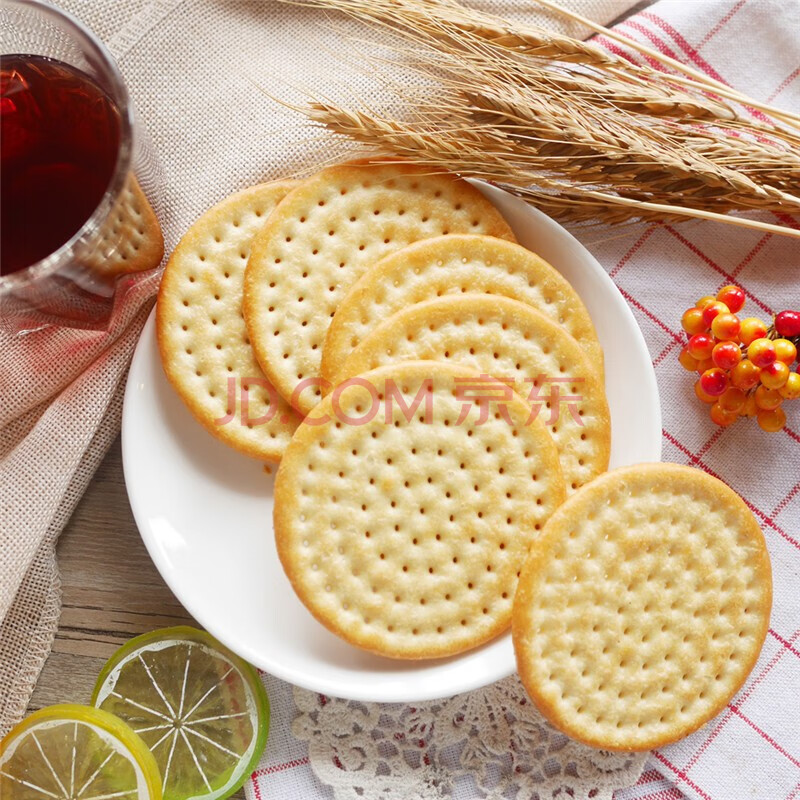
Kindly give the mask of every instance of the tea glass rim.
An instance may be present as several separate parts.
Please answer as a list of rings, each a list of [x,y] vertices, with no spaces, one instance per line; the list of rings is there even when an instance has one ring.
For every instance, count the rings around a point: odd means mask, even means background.
[[[97,233],[119,198],[126,183],[133,158],[133,111],[126,85],[117,65],[109,50],[88,27],[73,15],[39,0],[3,0],[4,9],[31,9],[58,21],[77,41],[87,59],[106,79],[110,88],[109,92],[120,114],[120,133],[117,157],[111,178],[102,197],[92,213],[70,239],[50,254],[20,270],[0,277],[0,295],[57,272],[63,266],[72,260],[79,244],[90,240]]]

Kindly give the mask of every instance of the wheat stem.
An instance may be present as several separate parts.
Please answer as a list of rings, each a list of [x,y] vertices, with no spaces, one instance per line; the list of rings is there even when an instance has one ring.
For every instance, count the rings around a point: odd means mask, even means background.
[[[586,195],[606,203],[631,207],[641,211],[647,211],[667,216],[675,214],[683,216],[715,221],[795,238],[800,238],[800,230],[756,220],[708,211],[700,209],[683,208],[657,203],[643,202],[605,193],[588,191]]]

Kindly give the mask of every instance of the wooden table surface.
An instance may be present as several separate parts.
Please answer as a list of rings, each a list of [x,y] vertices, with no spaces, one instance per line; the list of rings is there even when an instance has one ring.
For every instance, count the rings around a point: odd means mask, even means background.
[[[171,592],[155,568],[141,540],[129,505],[123,477],[120,441],[118,436],[58,540],[57,555],[62,577],[62,615],[52,651],[46,662],[29,704],[28,711],[59,702],[88,703],[97,676],[103,664],[116,649],[133,636],[161,627],[196,623]],[[243,800],[245,796],[242,788],[232,797]]]
[[[195,623],[158,574],[141,540],[129,506],[123,478],[120,441],[117,437],[58,541],[57,555],[63,581],[63,608],[56,639],[30,702],[29,711],[58,702],[88,703],[95,679],[105,660],[121,645],[133,636],[161,627]]]

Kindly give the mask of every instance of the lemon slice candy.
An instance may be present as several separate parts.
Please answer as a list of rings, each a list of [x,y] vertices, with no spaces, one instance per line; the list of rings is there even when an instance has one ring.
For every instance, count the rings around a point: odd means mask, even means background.
[[[141,738],[135,734],[127,724],[104,711],[86,706],[65,704],[52,706],[33,713],[9,732],[0,744],[0,797],[7,800],[162,800],[160,775],[154,758]]]
[[[190,627],[176,627],[156,631],[134,638],[116,652],[101,671],[92,698],[93,704],[124,719],[149,747],[161,771],[164,800],[214,800],[227,797],[238,789],[254,769],[266,743],[269,724],[269,703],[262,684],[254,669],[207,633]]]

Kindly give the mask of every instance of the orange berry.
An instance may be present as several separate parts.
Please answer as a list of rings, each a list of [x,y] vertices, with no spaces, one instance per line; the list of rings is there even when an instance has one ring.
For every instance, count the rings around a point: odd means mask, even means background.
[[[729,285],[722,288],[717,295],[717,299],[727,305],[733,313],[739,313],[745,302],[745,293],[740,287],[733,285]]]
[[[712,353],[715,343],[714,339],[709,335],[704,333],[700,333],[692,336],[689,340],[687,346],[688,353],[694,358],[699,361],[711,358]]]
[[[789,339],[780,338],[773,341],[775,347],[777,360],[789,365],[790,365],[797,359],[797,348]]]
[[[747,357],[757,366],[761,368],[767,367],[776,361],[776,352],[774,344],[768,339],[762,337],[751,342],[747,348]]]
[[[730,377],[732,385],[744,391],[747,391],[753,388],[759,383],[760,369],[747,359],[744,359],[731,370]]]
[[[728,410],[722,407],[720,403],[716,402],[711,406],[710,415],[712,421],[718,425],[725,427],[730,425],[738,419],[738,412]]]
[[[748,394],[745,403],[739,412],[740,416],[755,417],[759,410],[756,403],[754,394]]]
[[[762,385],[755,390],[755,403],[759,409],[769,411],[776,409],[783,402],[783,398],[777,390],[770,389]]]
[[[703,390],[700,379],[695,384],[695,393],[698,398],[703,402],[709,404],[717,403],[717,398],[708,394]]]
[[[717,402],[725,410],[733,412],[738,412],[745,404],[747,397],[743,391],[734,387],[730,387],[719,398]]]
[[[777,408],[773,410],[762,410],[757,415],[757,421],[759,426],[766,432],[778,432],[783,428],[786,422],[786,415],[782,408]]]
[[[783,337],[795,337],[800,336],[800,311],[794,310],[784,310],[777,315],[774,322],[777,333]]]
[[[706,305],[702,310],[704,322],[710,327],[716,317],[721,314],[726,314],[730,313],[729,308],[722,302],[716,300]]]
[[[681,322],[684,331],[691,335],[707,331],[708,326],[704,323],[702,310],[698,308],[691,308],[684,312]]]
[[[789,366],[780,361],[776,361],[761,370],[760,380],[763,385],[770,389],[780,389],[786,382],[790,374]]]
[[[716,300],[717,298],[711,295],[708,295],[701,298],[697,301],[696,306],[702,310],[708,305]]]
[[[684,347],[678,357],[679,363],[687,370],[691,372],[696,371],[698,367],[698,362],[689,352],[687,347]]]
[[[714,347],[712,353],[712,360],[716,366],[722,369],[731,370],[742,360],[743,355],[740,347],[736,342],[730,341],[718,342]]]
[[[712,368],[705,371],[700,378],[701,385],[705,393],[718,398],[728,387],[728,374],[724,371],[718,368]]]
[[[740,326],[740,322],[737,316],[731,313],[719,313],[713,320],[711,326],[711,331],[716,338],[721,341],[731,341],[738,340]]]
[[[766,336],[768,331],[767,327],[763,321],[757,318],[746,318],[740,322],[739,340],[747,347],[753,341]]]
[[[784,385],[780,387],[779,392],[784,399],[797,399],[800,395],[800,374],[796,373],[790,373]]]

